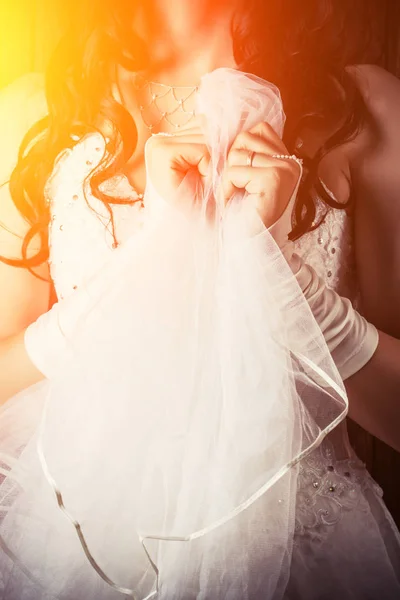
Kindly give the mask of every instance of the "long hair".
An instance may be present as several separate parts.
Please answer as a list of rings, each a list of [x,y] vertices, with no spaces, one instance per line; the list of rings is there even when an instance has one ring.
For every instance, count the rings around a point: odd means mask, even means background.
[[[88,178],[91,191],[107,208],[113,226],[113,204],[125,202],[105,194],[98,188],[102,183],[122,169],[133,153],[137,143],[137,130],[132,115],[113,97],[111,89],[116,63],[133,72],[146,68],[150,57],[145,43],[134,35],[131,25],[139,0],[115,0],[111,1],[82,0],[79,8],[53,54],[46,75],[46,95],[49,114],[33,126],[26,134],[20,147],[17,165],[10,176],[9,187],[11,196],[17,208],[31,226],[22,244],[22,259],[0,258],[4,262],[10,265],[31,269],[45,262],[49,254],[47,231],[50,217],[45,187],[57,157],[75,144],[77,139],[88,133],[108,131],[105,157]],[[369,0],[246,0],[245,7],[232,22],[233,52],[240,70],[252,73],[274,83],[280,89],[287,118],[284,141],[289,151],[301,155],[295,144],[304,127],[318,128],[334,121],[340,124],[335,132],[319,149],[312,159],[305,158],[305,173],[299,192],[291,238],[295,239],[315,227],[316,208],[315,201],[316,194],[333,208],[342,209],[325,191],[318,178],[318,165],[325,154],[334,147],[354,137],[363,123],[364,108],[361,96],[344,66],[362,61],[371,39]],[[30,243],[37,235],[41,241],[40,249],[35,255],[27,257]]]

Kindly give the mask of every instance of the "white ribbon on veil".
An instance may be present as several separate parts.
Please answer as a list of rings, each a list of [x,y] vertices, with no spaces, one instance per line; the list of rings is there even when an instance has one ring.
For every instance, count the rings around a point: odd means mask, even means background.
[[[161,198],[150,179],[145,192],[146,220],[143,230],[115,251],[103,269],[87,285],[88,309],[68,339],[69,351],[56,375],[42,387],[47,399],[40,430],[23,451],[16,469],[23,488],[4,519],[1,534],[13,552],[45,589],[66,599],[77,581],[86,598],[111,598],[111,590],[138,599],[157,597],[176,600],[229,598],[234,600],[275,599],[282,597],[289,575],[295,516],[297,465],[347,414],[345,390],[319,330],[283,254],[242,191],[223,208],[219,196],[221,176],[230,145],[238,133],[266,120],[281,136],[285,119],[278,90],[273,85],[254,76],[229,69],[219,69],[202,78],[197,109],[204,115],[205,133],[211,156],[211,171],[204,188],[193,187],[193,177],[187,176],[174,199]]]

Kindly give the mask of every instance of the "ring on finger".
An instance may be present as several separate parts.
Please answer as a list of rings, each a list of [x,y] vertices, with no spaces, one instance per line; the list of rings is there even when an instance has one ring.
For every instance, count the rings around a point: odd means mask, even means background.
[[[246,166],[248,166],[252,167],[253,165],[254,155],[255,157],[256,152],[254,151],[249,151],[248,154],[246,164]]]

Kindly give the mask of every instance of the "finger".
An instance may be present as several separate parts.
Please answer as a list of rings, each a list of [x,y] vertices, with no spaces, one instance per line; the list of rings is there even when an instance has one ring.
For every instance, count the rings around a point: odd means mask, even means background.
[[[245,166],[257,168],[263,168],[276,166],[276,159],[272,157],[272,155],[264,152],[240,148],[232,148],[228,156],[227,161],[228,166]],[[247,163],[251,157],[251,165]]]
[[[172,149],[173,154],[171,155],[172,168],[185,172],[192,168],[196,168],[203,177],[207,174],[210,162],[210,156],[207,148],[205,144],[188,142],[188,143],[181,142],[176,144]]]
[[[243,150],[253,151],[270,155],[288,153],[284,145],[279,138],[269,138],[261,137],[254,133],[248,131],[239,133],[232,145],[230,151],[235,150]]]
[[[281,161],[281,165],[277,166],[277,162],[281,159],[274,159],[265,157],[269,164],[266,168],[257,168],[245,166],[231,166],[225,168],[222,178],[222,185],[225,201],[228,202],[235,192],[239,190],[245,190],[250,194],[257,194],[261,196],[271,195],[271,197],[279,192],[282,195],[290,194],[294,190],[298,180],[298,165],[289,163],[294,161]]]
[[[235,166],[226,169],[222,181],[222,187],[225,204],[227,204],[234,194],[240,190],[247,192],[246,202],[251,201],[257,210],[263,222],[269,225],[275,222],[283,213],[288,202],[292,196],[295,186],[291,178],[283,176],[275,169],[256,169],[248,167],[239,166]],[[255,171],[257,175],[254,176]]]
[[[274,156],[256,152],[251,158],[249,153],[252,151],[241,149],[233,149],[228,157],[228,167],[239,166],[251,167],[255,169],[274,168],[281,172],[283,175],[287,173],[290,176],[296,180],[301,173],[301,166],[297,161],[291,158],[278,158]],[[252,161],[251,165],[248,164],[249,156]]]
[[[241,190],[250,191],[246,189],[254,179],[254,170],[252,167],[240,166],[234,165],[236,166],[226,167],[223,173],[222,180],[222,186],[225,203],[229,201],[235,193]]]
[[[281,138],[277,133],[273,127],[266,121],[262,121],[249,130],[249,133],[255,136],[265,140],[269,140],[274,143],[280,146],[286,150]]]

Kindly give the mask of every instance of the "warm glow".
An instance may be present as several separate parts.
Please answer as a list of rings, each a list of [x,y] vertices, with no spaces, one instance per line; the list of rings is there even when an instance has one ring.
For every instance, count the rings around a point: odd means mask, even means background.
[[[0,87],[3,87],[25,73],[44,70],[50,53],[61,32],[63,19],[60,9],[60,3],[50,0],[46,0],[39,3],[27,0],[6,0],[0,3]]]

